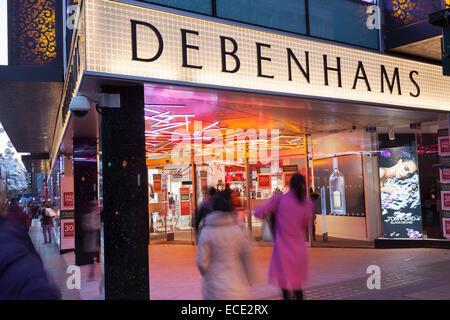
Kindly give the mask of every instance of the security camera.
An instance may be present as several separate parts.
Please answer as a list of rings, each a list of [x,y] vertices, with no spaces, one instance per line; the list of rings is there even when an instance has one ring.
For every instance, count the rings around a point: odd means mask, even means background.
[[[80,94],[77,94],[72,100],[69,107],[70,111],[76,116],[78,117],[82,117],[86,116],[89,111],[91,106],[90,103],[89,99],[85,96]]]
[[[79,93],[76,97],[73,98],[70,104],[69,109],[74,115],[78,117],[82,117],[86,116],[90,109],[91,105],[91,101],[95,103],[95,108],[120,108],[120,94],[112,94],[100,93],[93,95],[84,95]]]

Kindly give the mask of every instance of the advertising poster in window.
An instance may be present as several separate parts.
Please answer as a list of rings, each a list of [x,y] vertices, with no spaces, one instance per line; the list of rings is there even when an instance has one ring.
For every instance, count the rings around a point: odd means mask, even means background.
[[[443,183],[450,183],[450,168],[440,168],[440,182]]]
[[[450,211],[450,191],[441,191],[441,206],[442,210]]]
[[[314,191],[321,194],[326,195],[325,199],[321,199],[318,212],[324,212],[331,215],[365,217],[365,205],[364,186],[362,166],[362,159],[360,154],[352,154],[350,155],[339,155],[335,157],[319,159],[313,160],[314,174]]]
[[[438,137],[438,150],[439,156],[450,156],[450,137],[448,136],[441,136],[443,137]]]
[[[71,177],[61,177],[60,185],[61,187],[61,194],[60,225],[60,251],[74,249],[75,244],[74,229],[75,231],[74,224],[75,224],[74,217],[74,187],[73,176]]]
[[[443,234],[445,238],[450,238],[450,218],[443,218]]]
[[[162,181],[161,174],[153,174],[153,192],[156,193],[160,193],[162,190]]]
[[[381,150],[380,156],[379,167],[381,199],[384,237],[391,238],[410,238],[410,239],[423,238],[422,229],[419,181],[417,159],[415,147],[406,146]]]
[[[261,174],[259,175],[258,176],[258,188],[261,189],[270,189],[271,187],[271,175]]]
[[[190,188],[180,188],[180,212],[181,216],[187,216],[191,214],[190,192]]]

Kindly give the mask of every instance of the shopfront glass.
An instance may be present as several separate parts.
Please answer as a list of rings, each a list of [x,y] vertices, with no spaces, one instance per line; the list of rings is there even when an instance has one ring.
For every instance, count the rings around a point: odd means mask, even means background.
[[[207,198],[208,188],[212,187],[219,191],[227,189],[231,190],[233,205],[238,215],[238,223],[256,239],[261,239],[261,221],[253,217],[253,211],[257,206],[268,200],[276,189],[287,192],[290,177],[296,172],[306,173],[305,141],[303,131],[288,120],[288,114],[294,115],[295,111],[276,107],[276,99],[264,107],[257,101],[245,101],[246,95],[176,87],[167,87],[148,84],[145,88],[146,144],[149,187],[149,218],[151,234],[151,243],[166,242],[195,243],[195,233],[193,229],[195,215],[195,208]]]
[[[149,215],[151,243],[196,243],[194,225],[196,208],[207,198],[208,188],[213,187],[217,190],[230,189],[239,224],[257,241],[262,241],[262,221],[254,217],[253,213],[256,208],[271,198],[276,189],[288,193],[290,177],[297,171],[307,177],[308,189],[318,195],[315,226],[316,243],[341,239],[369,242],[378,237],[423,238],[421,208],[431,203],[422,201],[423,189],[419,183],[419,168],[424,155],[416,150],[415,139],[409,154],[415,159],[416,170],[397,182],[409,184],[393,193],[387,189],[396,181],[381,176],[388,165],[383,157],[398,151],[402,153],[399,134],[395,146],[383,143],[384,133],[397,126],[383,127],[391,111],[382,108],[360,107],[342,104],[331,110],[329,102],[311,104],[308,100],[302,99],[227,91],[152,84],[145,84],[146,145],[149,189]],[[386,220],[397,226],[399,222],[392,200],[394,193],[408,206],[402,218],[408,223],[414,219],[415,223],[399,230],[389,230]],[[399,126],[419,118],[434,124],[435,114],[411,112],[406,114],[392,112],[392,122]],[[440,220],[435,213],[432,219],[428,217],[426,229],[436,233]],[[388,219],[390,209],[394,215]]]

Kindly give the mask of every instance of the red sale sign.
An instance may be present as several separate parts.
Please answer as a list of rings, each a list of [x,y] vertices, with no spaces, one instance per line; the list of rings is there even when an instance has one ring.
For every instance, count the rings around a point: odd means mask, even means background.
[[[450,191],[441,191],[441,204],[442,210],[450,210]]]
[[[450,238],[450,218],[443,218],[443,231],[444,237],[449,238]]]
[[[269,175],[259,175],[258,178],[258,187],[261,189],[270,189],[271,187],[271,176]]]
[[[65,238],[69,237],[73,237],[74,235],[74,222],[67,222],[63,223],[63,233]]]
[[[444,136],[446,137],[438,137],[438,151],[440,156],[450,156],[450,137],[448,136]]]
[[[154,192],[157,193],[161,192],[162,188],[161,180],[154,180],[153,185]]]
[[[73,207],[74,205],[74,193],[72,192],[64,192],[63,195],[63,206],[66,207]]]
[[[180,212],[181,216],[184,216],[192,214],[191,213],[190,192],[190,188],[181,188],[179,189],[180,193]]]
[[[181,201],[183,202],[180,202],[180,210],[181,216],[183,216],[190,215],[191,211],[191,206],[190,202],[185,201]]]
[[[450,168],[441,168],[440,171],[440,182],[443,183],[450,183]]]

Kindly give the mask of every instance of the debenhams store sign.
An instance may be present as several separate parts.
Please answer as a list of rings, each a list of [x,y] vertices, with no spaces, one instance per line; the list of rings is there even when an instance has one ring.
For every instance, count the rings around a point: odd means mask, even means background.
[[[157,10],[115,1],[101,0],[86,0],[86,70],[109,75],[139,78],[192,83],[198,85],[207,85],[305,96],[318,97],[430,109],[450,111],[450,79],[443,76],[441,67],[387,56],[376,53],[266,32]]]

